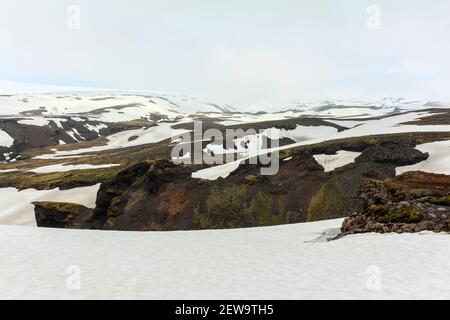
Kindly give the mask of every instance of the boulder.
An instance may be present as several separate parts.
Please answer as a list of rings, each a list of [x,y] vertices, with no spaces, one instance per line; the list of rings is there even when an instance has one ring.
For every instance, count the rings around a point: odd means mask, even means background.
[[[78,204],[58,202],[33,202],[35,209],[35,218],[38,227],[57,228],[85,228],[89,225],[93,210]]]

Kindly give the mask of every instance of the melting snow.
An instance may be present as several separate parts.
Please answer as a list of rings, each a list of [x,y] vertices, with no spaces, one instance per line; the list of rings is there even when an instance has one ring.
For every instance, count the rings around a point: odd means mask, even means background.
[[[353,163],[357,157],[362,154],[359,152],[352,152],[344,150],[340,150],[334,155],[319,154],[313,156],[316,161],[323,167],[325,172],[330,172],[336,169],[344,166],[350,163]]]
[[[240,161],[239,160],[216,166],[200,170],[192,173],[192,178],[212,180],[216,180],[220,177],[224,178],[228,177],[231,173],[239,167],[240,163]]]
[[[70,158],[81,154],[98,152],[107,150],[124,148],[160,142],[173,136],[181,135],[189,130],[181,129],[173,129],[172,126],[182,123],[188,122],[189,120],[177,123],[164,123],[148,128],[144,128],[120,132],[107,137],[108,141],[107,145],[88,148],[84,148],[67,151],[58,151],[52,154],[37,156],[36,159],[53,159]],[[136,139],[130,139],[134,137]]]
[[[416,149],[420,151],[429,153],[429,158],[426,160],[412,165],[397,167],[396,170],[396,174],[399,175],[405,172],[412,171],[421,171],[430,173],[450,175],[450,140],[445,141],[441,141],[423,144],[416,146]]]
[[[50,165],[36,168],[28,170],[30,172],[39,173],[37,174],[56,172],[65,172],[75,170],[80,170],[95,169],[112,167],[116,166],[120,166],[120,164],[103,164],[99,165],[85,164],[77,164],[73,165],[67,164],[57,164],[53,165]]]
[[[10,147],[13,145],[14,141],[14,140],[9,134],[4,131],[0,130],[0,146],[6,147]]]

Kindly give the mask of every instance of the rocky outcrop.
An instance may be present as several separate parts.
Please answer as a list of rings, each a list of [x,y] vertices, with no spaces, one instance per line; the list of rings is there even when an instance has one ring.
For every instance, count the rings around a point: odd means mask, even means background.
[[[53,202],[34,202],[35,210],[35,217],[38,227],[59,228],[70,228],[74,229],[87,228],[89,227],[92,214],[92,210],[81,205],[69,203]]]
[[[443,188],[436,192],[432,190],[404,184],[401,177],[397,179],[381,181],[377,180],[368,180],[362,186],[359,193],[364,202],[364,209],[360,212],[355,213],[346,218],[342,224],[340,237],[351,234],[371,232],[384,233],[392,232],[403,233],[419,232],[425,230],[437,232],[450,232],[450,196],[440,196],[443,192],[448,194],[450,190]],[[431,179],[438,175],[422,173],[415,173],[427,180]],[[447,176],[447,182],[450,183],[450,177]]]
[[[289,154],[283,154],[278,173],[272,176],[260,176],[260,165],[243,164],[225,179],[220,178],[213,181],[190,178],[192,172],[204,168],[203,166],[176,165],[170,161],[165,159],[139,162],[118,173],[114,178],[102,183],[97,196],[96,205],[91,217],[83,226],[88,228],[114,230],[177,230],[251,227],[320,220],[347,217],[355,212],[364,212],[369,206],[402,201],[400,189],[395,194],[375,186],[375,192],[361,193],[362,187],[368,179],[379,181],[395,177],[395,167],[401,164],[412,164],[426,159],[427,155],[413,149],[415,145],[410,139],[397,143],[380,142],[375,139],[363,142],[357,140],[344,143],[350,149],[362,152],[355,162],[326,173],[312,156],[322,151],[321,147],[289,150]],[[397,183],[411,189],[419,188],[407,185],[405,181]],[[428,195],[417,191],[417,195],[423,196]],[[59,209],[55,208],[55,215],[59,214]]]
[[[386,147],[381,145],[382,146],[371,146],[364,150],[363,154],[354,161],[359,162],[366,162],[385,163],[397,166],[401,166],[413,164],[426,160],[430,156],[426,153],[422,153],[422,152],[418,150],[410,148],[412,147],[407,148],[400,145],[390,145]]]
[[[345,217],[356,211],[359,212],[364,209],[364,202],[358,193],[365,179],[369,178],[381,180],[395,177],[395,167],[402,165],[413,164],[424,160],[428,158],[428,154],[419,151],[414,149],[415,145],[413,140],[406,139],[405,140],[368,143],[358,141],[353,145],[347,143],[346,146],[349,151],[362,151],[361,155],[355,159],[355,163],[350,164],[333,171],[328,180],[313,197],[308,208],[308,212],[307,221],[316,221],[336,218]],[[336,151],[334,147],[326,150],[331,153]]]
[[[175,230],[213,228],[226,228],[265,225],[304,221],[306,204],[323,181],[323,170],[309,154],[290,161],[284,166],[283,174],[274,176],[260,176],[258,166],[244,165],[236,172],[226,179],[219,179],[215,181],[192,179],[190,174],[197,168],[190,166],[178,166],[167,160],[150,161],[139,163],[121,172],[112,180],[102,184],[99,191],[91,225],[93,228],[127,230]]]

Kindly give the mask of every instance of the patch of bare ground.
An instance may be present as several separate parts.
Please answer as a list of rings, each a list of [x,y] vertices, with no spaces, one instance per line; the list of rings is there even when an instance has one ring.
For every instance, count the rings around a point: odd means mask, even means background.
[[[426,116],[413,121],[402,123],[404,125],[417,125],[421,126],[426,125],[450,125],[450,109],[433,109],[429,111],[435,114],[427,116]]]

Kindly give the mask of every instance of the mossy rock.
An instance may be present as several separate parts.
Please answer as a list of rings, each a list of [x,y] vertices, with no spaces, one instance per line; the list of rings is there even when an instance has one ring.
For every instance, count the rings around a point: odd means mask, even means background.
[[[428,202],[435,205],[446,206],[450,206],[450,196],[446,196],[448,197],[436,198],[432,198],[428,200]]]
[[[409,198],[418,199],[416,198],[421,198],[426,196],[430,196],[432,193],[431,189],[419,188],[408,189],[404,187],[403,188],[399,190],[395,190],[394,197],[395,201],[400,201],[405,200]]]
[[[371,205],[367,210],[369,214],[372,214],[378,216],[383,216],[389,213],[389,209],[390,210],[388,205]]]
[[[380,222],[387,223],[416,223],[420,222],[423,218],[422,214],[412,208],[408,207],[404,208],[390,211],[389,213],[379,219]]]
[[[387,205],[371,205],[367,210],[368,213],[374,215],[379,222],[388,223],[415,223],[420,222],[423,218],[422,214],[411,207],[405,207],[400,209]]]
[[[57,212],[61,214],[63,214],[69,217],[72,217],[77,216],[80,210],[80,205],[71,203],[59,202],[33,202],[33,206],[34,205],[38,208],[49,211]]]

